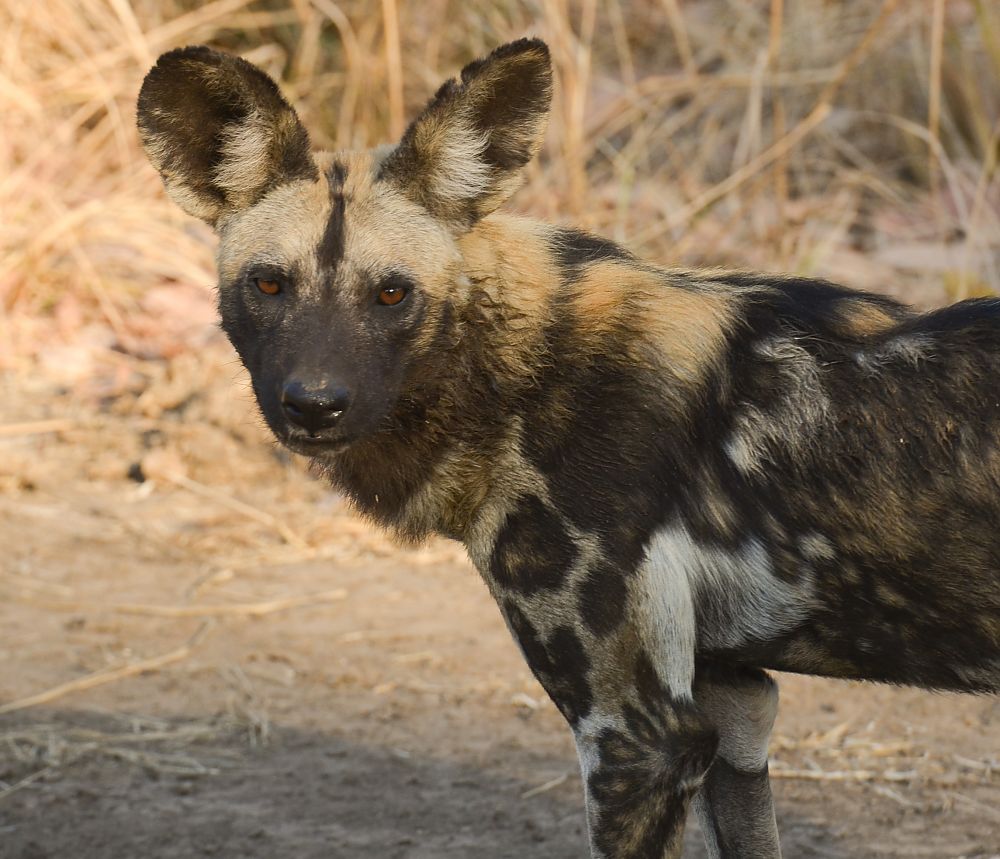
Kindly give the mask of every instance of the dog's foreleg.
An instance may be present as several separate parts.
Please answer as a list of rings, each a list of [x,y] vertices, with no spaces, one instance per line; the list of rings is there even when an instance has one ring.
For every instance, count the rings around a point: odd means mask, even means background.
[[[717,729],[719,737],[718,753],[693,804],[703,830],[710,856],[714,859],[780,859],[780,848],[767,767],[768,742],[778,707],[777,684],[763,671],[699,663],[696,670],[694,696],[699,709]]]

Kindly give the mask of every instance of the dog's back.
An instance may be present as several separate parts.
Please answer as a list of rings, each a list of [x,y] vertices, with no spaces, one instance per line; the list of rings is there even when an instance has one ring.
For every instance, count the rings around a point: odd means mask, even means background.
[[[1000,689],[1000,299],[973,300],[921,316],[891,302],[817,281],[720,278],[741,290],[739,324],[732,329],[724,362],[698,418],[700,455],[693,456],[704,476],[691,475],[691,485],[702,486],[679,515],[703,541],[720,547],[757,544],[786,602],[799,603],[794,620],[764,636],[762,628],[734,635],[747,608],[722,591],[703,595],[699,625],[705,652],[761,667],[956,689]]]

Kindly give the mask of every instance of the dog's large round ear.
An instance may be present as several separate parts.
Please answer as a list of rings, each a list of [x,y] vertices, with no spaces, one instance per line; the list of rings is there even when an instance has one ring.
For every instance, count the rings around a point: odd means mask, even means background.
[[[541,146],[550,108],[552,92],[552,71],[548,47],[538,39],[524,39],[498,47],[492,54],[463,68],[460,79],[446,82],[407,130],[398,146],[383,163],[380,174],[400,187],[409,197],[454,226],[466,228],[501,204],[521,183],[523,166],[535,155]]]
[[[200,46],[177,49],[163,54],[145,78],[138,99],[137,119],[140,136],[148,158],[160,174],[171,198],[187,212],[215,226],[224,218],[253,204],[275,186],[297,179],[318,179],[318,171],[312,159],[307,132],[271,78],[248,61]]]

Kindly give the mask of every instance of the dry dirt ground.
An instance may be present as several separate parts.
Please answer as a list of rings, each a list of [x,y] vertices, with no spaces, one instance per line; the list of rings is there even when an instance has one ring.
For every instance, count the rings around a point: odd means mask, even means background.
[[[483,586],[458,548],[442,542],[414,550],[395,546],[354,517],[338,497],[265,439],[229,351],[210,338],[200,349],[155,362],[90,345],[50,350],[47,367],[12,367],[0,383],[0,852],[3,859],[130,857],[505,857],[557,859],[586,856],[581,789],[570,736],[521,660]],[[1000,701],[781,676],[783,703],[771,750],[779,822],[787,857],[1000,857]],[[705,856],[693,826],[686,856]]]

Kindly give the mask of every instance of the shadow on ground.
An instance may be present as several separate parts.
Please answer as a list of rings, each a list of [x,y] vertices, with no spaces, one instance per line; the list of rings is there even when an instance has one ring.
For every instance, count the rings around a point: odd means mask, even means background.
[[[525,797],[536,785],[528,785],[470,765],[410,755],[398,750],[353,744],[341,738],[289,729],[276,729],[266,747],[254,748],[235,738],[186,745],[182,757],[218,768],[212,775],[171,772],[169,762],[180,750],[158,747],[155,767],[143,764],[142,752],[125,761],[101,748],[68,750],[81,756],[0,799],[0,854],[7,859],[109,859],[113,857],[220,857],[317,859],[471,857],[479,859],[579,859],[588,855],[579,780],[574,777],[548,791]],[[120,734],[123,720],[84,712],[62,711],[40,714],[53,744],[63,735],[88,731]],[[37,761],[26,760],[24,743],[14,756],[11,744],[0,750],[0,777],[12,783],[42,768],[54,749],[36,748]],[[8,718],[0,721],[0,731],[11,733],[43,722]],[[704,857],[700,836],[692,827],[685,856]],[[840,857],[847,855],[808,847],[792,855]],[[825,839],[811,830],[807,840],[814,845]],[[802,828],[785,820],[789,833]]]

